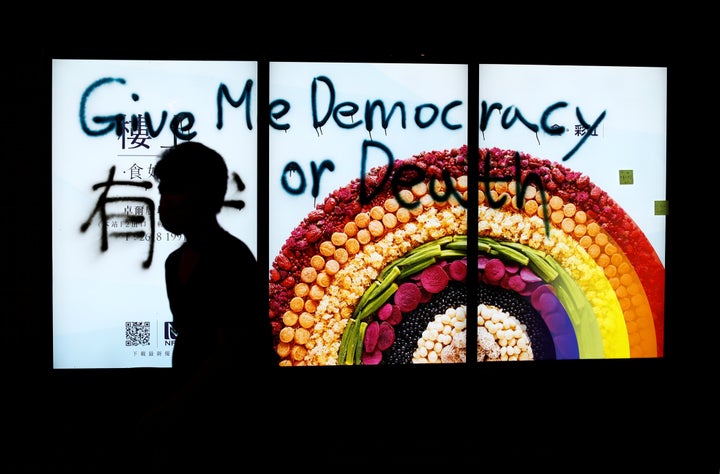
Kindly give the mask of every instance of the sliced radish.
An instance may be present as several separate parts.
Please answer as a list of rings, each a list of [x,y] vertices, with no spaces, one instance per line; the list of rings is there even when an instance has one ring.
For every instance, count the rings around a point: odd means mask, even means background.
[[[388,319],[391,315],[392,314],[394,305],[390,303],[386,303],[378,310],[377,317],[382,321],[384,321]]]
[[[439,293],[446,288],[450,278],[445,270],[440,265],[432,265],[421,272],[421,282],[424,289],[431,293],[435,294]]]
[[[366,328],[363,342],[364,346],[365,352],[373,352],[376,348],[379,336],[380,324],[376,321],[371,321]]]
[[[506,272],[511,274],[515,274],[520,270],[520,266],[518,263],[514,262],[506,262],[505,264]]]
[[[461,282],[465,280],[467,273],[467,265],[465,261],[459,259],[450,263],[447,270],[449,275],[453,280]]]
[[[392,305],[392,310],[390,314],[386,320],[389,323],[394,326],[398,324],[402,321],[402,313],[399,308],[395,305]]]
[[[426,290],[420,286],[419,288],[421,292],[421,295],[419,303],[425,303],[429,302],[432,298],[433,294]]]
[[[525,282],[530,283],[534,283],[542,281],[530,268],[526,267],[522,267],[520,271],[520,275]]]
[[[369,352],[367,351],[363,352],[362,361],[363,365],[379,365],[382,360],[382,351],[378,349],[374,349],[376,350]]]
[[[421,291],[417,284],[410,282],[401,283],[393,296],[395,303],[404,314],[415,309],[419,303],[422,296]]]
[[[505,274],[505,265],[502,260],[496,258],[492,258],[487,261],[485,268],[485,276],[489,281],[498,282],[502,279]]]
[[[388,349],[393,343],[395,338],[395,334],[394,329],[392,325],[386,321],[379,324],[379,332],[378,337],[377,344],[376,348],[381,351]]]
[[[522,292],[526,288],[527,284],[520,275],[514,274],[507,279],[508,287],[512,290],[516,292]]]

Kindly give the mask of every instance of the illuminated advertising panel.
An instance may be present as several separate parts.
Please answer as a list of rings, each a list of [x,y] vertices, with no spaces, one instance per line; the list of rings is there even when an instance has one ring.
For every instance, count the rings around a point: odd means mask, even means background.
[[[545,302],[541,302],[540,292],[529,295],[552,333],[556,353],[584,359],[663,357],[664,348],[666,185],[666,142],[667,72],[665,68],[639,67],[510,65],[479,65],[480,176],[492,176],[479,184],[491,188],[508,185],[527,192],[503,206],[489,199],[480,203],[478,219],[480,237],[513,242],[530,255],[539,251],[558,270],[547,275],[540,274]],[[499,228],[486,224],[494,220],[500,222]]]
[[[174,336],[164,279],[164,260],[185,239],[164,229],[158,217],[159,196],[153,169],[160,153],[181,141],[199,141],[219,152],[226,160],[230,177],[225,204],[218,217],[221,225],[257,252],[257,67],[255,62],[80,60],[53,60],[52,123],[53,368],[170,367]]]
[[[387,70],[400,71],[408,82],[377,80],[378,65],[285,64],[271,66],[271,94],[280,120],[271,132],[270,269],[270,316],[276,327],[276,349],[284,365],[392,365],[466,362],[467,321],[477,319],[476,345],[477,361],[515,361],[569,359],[662,358],[664,347],[664,278],[666,194],[666,70],[662,68],[479,65],[477,173],[468,173],[469,156],[465,128],[452,117],[466,105],[461,76],[455,66],[437,65],[387,65]],[[423,126],[423,112],[438,111],[442,127]],[[472,280],[478,307],[468,309],[466,292]],[[415,104],[415,123],[406,128],[403,113]],[[467,205],[469,187],[477,187],[478,208]],[[417,101],[397,99],[421,91],[426,83],[429,87]],[[468,218],[477,219],[477,238],[468,234]],[[468,242],[477,247],[477,262],[468,260]],[[394,94],[384,93],[384,83],[403,86]],[[440,78],[434,85],[422,81],[433,76]],[[349,162],[350,174],[340,167]]]
[[[197,140],[219,151],[227,160],[231,176],[220,223],[257,253],[267,242],[268,308],[281,365],[400,365],[466,362],[467,337],[476,338],[477,361],[658,358],[664,356],[667,68],[657,67],[561,66],[499,64],[268,62],[268,103],[258,108],[256,62],[55,60],[53,64],[53,346],[54,368],[170,367],[174,336],[161,263],[183,240],[163,228],[157,214],[158,193],[152,170],[160,152],[180,141]],[[268,143],[258,143],[257,110],[268,112]],[[266,183],[268,195],[257,197],[258,183]],[[267,160],[267,174],[258,172],[258,160]],[[467,144],[478,143],[477,155]],[[476,320],[471,332],[466,321]]]
[[[393,342],[404,327],[409,328],[394,301],[406,294],[405,312],[422,305],[429,312],[431,295],[462,286],[464,262],[452,282],[448,278],[420,287],[412,281],[422,275],[446,275],[442,265],[461,260],[467,244],[460,236],[466,234],[467,162],[463,146],[467,141],[467,65],[447,64],[287,63],[270,63],[271,114],[277,112],[269,138],[270,316],[276,331],[276,349],[284,365],[338,365],[377,364],[392,359],[391,350],[402,346]],[[395,356],[404,359],[409,353],[398,350]]]

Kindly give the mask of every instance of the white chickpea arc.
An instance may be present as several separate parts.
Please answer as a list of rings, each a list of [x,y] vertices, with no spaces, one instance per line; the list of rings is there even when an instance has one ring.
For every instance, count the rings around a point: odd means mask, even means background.
[[[513,316],[496,307],[479,304],[477,323],[479,329],[478,352],[478,361],[497,361],[530,360],[534,359],[530,340],[525,326]],[[416,364],[433,363],[458,363],[465,362],[466,306],[460,306],[456,308],[449,308],[443,313],[437,314],[433,321],[429,322],[426,329],[418,340],[417,348],[413,354],[412,363]]]

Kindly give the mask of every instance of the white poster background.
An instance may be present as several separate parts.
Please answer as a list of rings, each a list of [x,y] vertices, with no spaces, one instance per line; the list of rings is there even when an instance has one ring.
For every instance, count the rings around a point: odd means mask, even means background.
[[[164,261],[168,254],[182,243],[181,238],[168,233],[157,219],[158,186],[150,173],[160,153],[175,142],[169,123],[177,113],[190,112],[195,120],[191,130],[198,133],[192,140],[206,144],[225,157],[231,175],[236,172],[246,187],[242,191],[231,177],[225,199],[245,201],[244,209],[224,207],[218,219],[226,229],[246,242],[257,256],[257,66],[254,62],[90,60],[52,60],[52,215],[53,271],[53,367],[60,368],[170,367],[173,339],[166,339],[165,324],[171,320],[164,282]],[[138,228],[108,228],[109,232],[143,230],[149,235],[149,219],[155,219],[154,253],[148,269],[141,264],[149,257],[149,241],[109,236],[107,250],[101,251],[101,221],[99,213],[94,215],[87,230],[82,232],[81,225],[91,216],[104,188],[93,190],[93,185],[107,181],[112,166],[116,167],[114,181],[151,182],[152,188],[112,185],[107,197],[151,198],[155,206],[154,217],[142,202],[107,203],[108,213],[131,213],[144,209],[146,226]],[[107,124],[94,122],[92,118],[125,114],[128,121],[134,115],[150,114],[155,130],[160,127],[163,110],[168,114],[159,136],[143,140],[144,146],[135,146],[128,135],[124,142],[113,132],[98,136],[86,133],[81,126],[81,106],[83,95],[93,83],[105,78],[114,79],[90,91],[85,105],[85,122],[90,130],[101,130]],[[223,83],[234,101],[240,99],[248,80],[252,82],[250,105],[251,124],[246,121],[246,102],[235,108],[226,99],[222,100],[223,126],[218,130],[218,90]],[[125,322],[149,322],[150,335],[149,345],[126,345]],[[107,221],[119,223],[123,219],[116,217]]]
[[[620,205],[646,235],[661,261],[665,264],[665,215],[655,213],[655,201],[666,201],[667,68],[660,67],[568,66],[483,64],[478,67],[480,111],[482,117],[482,101],[502,104],[502,110],[491,112],[486,131],[480,133],[478,140],[481,148],[499,148],[526,152],[538,158],[550,160],[586,175]],[[550,110],[547,122],[548,127],[559,126],[565,130],[562,135],[551,135],[540,129],[537,135],[518,120],[507,129],[502,126],[501,115],[512,106],[511,117],[519,110],[526,120],[539,126],[544,112],[559,101],[568,105]],[[581,141],[577,108],[587,124],[591,125],[598,121],[597,136],[590,136],[567,161],[562,159]],[[620,170],[632,172],[633,184],[620,184]]]
[[[275,121],[291,126],[286,130],[270,129],[269,146],[269,262],[270,266],[295,227],[333,191],[360,177],[363,141],[372,139],[389,148],[395,160],[402,160],[423,152],[458,148],[467,143],[467,65],[446,64],[330,63],[270,62],[270,101],[286,100],[290,105],[288,113]],[[327,82],[317,81],[316,105],[318,118],[324,117],[328,110],[347,101],[360,107],[354,116],[340,119],[343,123],[363,122],[351,130],[340,127],[332,117],[319,131],[313,127],[312,102],[312,80],[325,76],[331,81],[336,95],[332,103]],[[374,111],[372,131],[368,132],[365,119],[366,104],[380,100],[384,103],[387,115],[396,101],[405,104],[406,122],[403,129],[399,109],[392,114],[386,131],[382,128],[379,110]],[[281,181],[286,165],[294,161],[303,173],[308,184],[305,192],[299,195],[290,194],[282,188]],[[415,124],[415,110],[424,104],[435,104],[441,113],[446,108],[448,122],[461,127],[452,129],[442,125],[440,116],[428,127],[422,128]],[[317,199],[313,199],[311,163],[319,164],[325,160],[333,161],[334,171],[324,171],[320,178]],[[387,154],[370,146],[367,157],[366,172],[375,167],[389,164]],[[423,119],[429,120],[431,107],[421,107]],[[293,186],[298,184],[298,172],[287,178]],[[461,101],[457,107],[450,106],[456,101]]]

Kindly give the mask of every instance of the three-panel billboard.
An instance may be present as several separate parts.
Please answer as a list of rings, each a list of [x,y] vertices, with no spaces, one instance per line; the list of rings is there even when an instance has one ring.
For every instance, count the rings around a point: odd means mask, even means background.
[[[169,367],[175,337],[162,274],[164,260],[184,239],[164,229],[157,213],[159,195],[152,170],[161,151],[181,141],[200,141],[225,156],[230,173],[226,203],[219,216],[221,225],[246,242],[268,269],[266,303],[281,366],[442,364],[501,361],[660,358],[664,355],[665,291],[667,69],[663,67],[414,63],[268,62],[266,80],[254,61],[53,60],[52,224],[53,242],[53,368]]]

